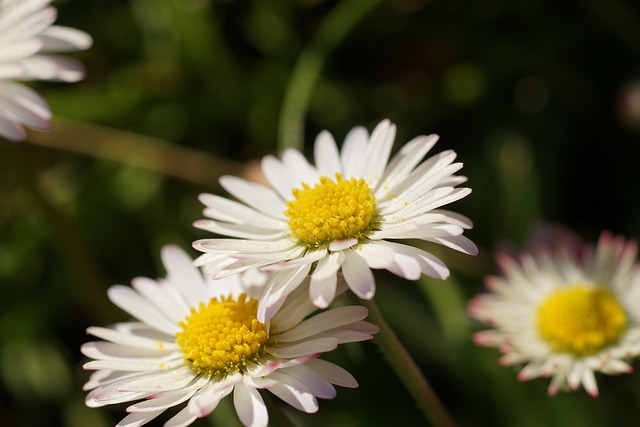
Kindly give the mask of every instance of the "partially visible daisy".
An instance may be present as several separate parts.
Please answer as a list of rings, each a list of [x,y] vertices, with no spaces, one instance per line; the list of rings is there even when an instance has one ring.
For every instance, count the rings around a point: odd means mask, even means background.
[[[548,391],[551,396],[564,389],[577,390],[581,385],[595,398],[598,392],[594,371],[610,374],[629,373],[633,369],[626,361],[640,352],[640,266],[636,261],[637,243],[603,232],[596,247],[582,243],[577,247],[574,239],[556,241],[553,248],[541,249],[533,253],[526,253],[517,259],[501,254],[496,258],[504,275],[487,277],[486,284],[491,292],[476,297],[469,302],[469,315],[490,325],[493,329],[476,333],[473,340],[480,345],[499,348],[502,355],[499,360],[500,365],[522,366],[517,379],[526,380],[538,377],[551,377]]]
[[[337,395],[333,385],[356,388],[358,383],[348,372],[336,365],[317,358],[323,353],[334,349],[341,343],[369,340],[378,331],[377,327],[363,320],[367,315],[366,307],[344,306],[307,317],[315,308],[304,293],[293,294],[277,315],[268,324],[256,320],[257,300],[243,292],[238,275],[216,281],[205,278],[183,251],[174,246],[166,246],[161,253],[168,276],[156,281],[146,278],[134,278],[132,287],[117,285],[109,289],[108,296],[114,303],[138,320],[107,327],[90,327],[87,332],[103,340],[82,345],[82,353],[93,360],[84,365],[85,369],[96,370],[84,387],[89,393],[86,399],[87,406],[95,407],[126,402],[133,402],[127,409],[128,414],[117,426],[140,426],[152,420],[169,408],[181,406],[181,410],[166,422],[165,426],[185,426],[211,413],[225,396],[233,394],[233,402],[240,421],[247,426],[268,426],[268,413],[259,390],[267,390],[297,409],[309,413],[318,411],[317,398],[329,399]],[[260,286],[251,288],[259,294]]]
[[[65,52],[88,49],[92,43],[91,37],[84,32],[71,28],[52,25],[58,16],[55,7],[48,6],[51,0],[0,0],[0,136],[12,140],[22,140],[27,136],[23,126],[45,131],[50,128],[51,111],[46,101],[33,90],[15,81],[42,80],[72,82],[81,80],[85,73],[83,66],[72,59],[50,54],[52,52]]]
[[[277,272],[260,302],[258,319],[265,321],[272,317],[287,296],[310,273],[310,298],[317,307],[325,308],[333,301],[340,271],[350,289],[360,298],[369,299],[375,295],[374,277],[370,269],[385,269],[406,279],[416,280],[423,274],[443,279],[450,273],[443,262],[429,252],[397,240],[416,239],[434,242],[468,254],[477,254],[477,247],[462,233],[473,226],[468,218],[440,207],[465,197],[472,190],[456,187],[467,179],[454,174],[464,165],[454,162],[456,153],[448,149],[421,162],[439,138],[435,135],[416,137],[408,143],[389,161],[397,128],[385,119],[369,134],[363,127],[357,127],[348,132],[340,153],[331,134],[326,131],[319,133],[314,146],[315,166],[310,164],[298,150],[286,149],[280,159],[270,155],[262,159],[262,170],[270,187],[229,176],[221,177],[220,184],[240,202],[211,194],[202,194],[200,200],[207,206],[203,214],[211,219],[196,221],[196,227],[235,239],[205,239],[194,242],[193,247],[205,253],[195,261],[215,277],[222,277],[256,267]]]

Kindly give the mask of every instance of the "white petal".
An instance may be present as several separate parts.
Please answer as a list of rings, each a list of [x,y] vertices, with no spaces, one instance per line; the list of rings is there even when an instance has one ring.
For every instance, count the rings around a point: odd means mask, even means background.
[[[277,219],[288,220],[284,214],[287,208],[285,203],[272,189],[265,186],[247,181],[243,179],[231,176],[222,176],[219,181],[224,189],[244,203],[258,211]]]
[[[284,170],[287,171],[296,183],[296,188],[302,188],[302,183],[305,183],[312,187],[319,181],[319,176],[314,167],[310,165],[304,155],[297,150],[289,148],[283,152],[282,159],[282,165]],[[291,194],[289,194],[287,199],[291,199]]]
[[[235,385],[233,400],[236,411],[241,422],[248,427],[266,427],[268,423],[268,412],[260,393],[254,388],[248,386],[242,381]]]
[[[160,284],[148,278],[142,277],[132,279],[132,284],[133,288],[156,307],[160,311],[170,319],[177,324],[190,312],[190,308],[184,300],[182,295],[175,288]]]
[[[269,348],[269,354],[279,358],[293,358],[320,353],[328,352],[334,349],[338,346],[339,342],[338,338],[328,337],[327,337],[295,343],[290,345],[286,344],[278,344]]]
[[[301,245],[289,239],[281,239],[273,241],[264,241],[240,239],[202,239],[194,242],[193,247],[200,251],[207,252],[234,254],[238,253],[243,254],[252,253],[261,254],[265,254],[288,251],[289,250],[299,249]]]
[[[197,375],[189,366],[182,366],[178,368],[161,372],[124,382],[119,386],[119,390],[124,391],[155,392],[171,391],[181,389],[187,386]]]
[[[174,350],[178,348],[177,344],[175,342],[162,340],[156,340],[141,336],[139,336],[109,328],[95,327],[88,327],[87,333],[103,339],[120,345],[138,347],[156,350]]]
[[[101,369],[138,372],[143,371],[152,371],[165,370],[180,367],[185,363],[181,358],[160,358],[156,359],[144,358],[114,359],[93,360],[88,362],[83,365],[83,369],[90,370],[94,370]]]
[[[117,371],[101,370],[92,372],[88,381],[83,385],[82,389],[85,391],[104,386],[111,384],[125,378],[130,378],[134,376],[139,375],[139,373],[121,372]]]
[[[204,299],[204,295],[203,291],[206,285],[205,280],[199,269],[194,266],[192,258],[182,249],[176,245],[164,245],[161,250],[161,258],[166,271],[166,282],[176,289],[183,296],[190,307],[197,307],[200,302]]]
[[[128,415],[117,424],[116,427],[138,427],[148,423],[154,419],[164,411],[164,409],[151,412],[139,413],[133,413]]]
[[[261,159],[261,169],[267,181],[278,193],[283,200],[290,200],[293,198],[292,189],[301,186],[301,182],[296,180],[292,175],[290,171],[285,168],[281,161],[274,156],[268,155]]]
[[[29,14],[24,14],[22,18],[13,22],[16,24],[11,26],[10,31],[4,31],[0,35],[0,39],[4,45],[4,43],[13,43],[28,39],[33,37],[48,27],[56,20],[57,12],[55,8],[51,7],[47,7],[40,10],[36,10]],[[3,7],[3,15],[7,9]],[[3,29],[6,28],[3,24]]]
[[[453,236],[437,237],[426,239],[425,240],[431,241],[464,253],[471,255],[478,255],[478,249],[476,245],[471,240],[464,236],[460,235],[458,236]]]
[[[430,191],[437,188],[446,187],[441,184],[444,179],[462,168],[462,163],[455,163],[442,168],[426,173],[411,185],[406,187],[398,194],[396,203],[401,203],[406,205],[410,205],[421,200],[422,198],[427,197]]]
[[[346,180],[352,177],[358,178],[362,177],[363,169],[364,171],[363,153],[365,153],[368,137],[368,133],[366,129],[362,127],[355,127],[349,131],[342,146],[341,155],[343,176]]]
[[[315,359],[307,363],[307,366],[311,367],[328,381],[339,386],[351,388],[357,388],[358,384],[355,378],[347,371],[339,366],[327,361],[320,359]]]
[[[3,96],[28,109],[40,118],[49,120],[52,116],[49,106],[45,99],[32,89],[22,84],[4,81],[6,82],[0,82],[0,92]]]
[[[310,279],[309,295],[315,306],[319,308],[325,308],[329,306],[335,297],[337,281],[337,273],[341,266],[344,255],[340,252],[334,252],[318,262],[317,266]]]
[[[64,52],[82,50],[88,49],[92,44],[92,38],[87,33],[73,28],[58,26],[51,26],[40,33],[40,36],[44,43],[43,51],[47,52]]]
[[[32,38],[17,42],[4,44],[0,43],[0,57],[4,63],[18,60],[29,57],[39,52],[42,47],[42,41],[37,38]]]
[[[403,146],[388,165],[384,176],[378,187],[375,189],[376,197],[387,195],[390,189],[394,188],[408,176],[413,169],[422,159],[430,149],[434,146],[438,139],[438,135],[431,135],[427,136],[418,136]]]
[[[459,200],[471,193],[471,189],[467,188],[455,188],[448,187],[435,189],[428,193],[422,198],[405,207],[393,213],[396,217],[408,219],[419,215],[428,211]]]
[[[217,406],[222,398],[223,398],[233,391],[234,387],[241,379],[241,375],[237,374],[228,377],[221,381],[211,381],[204,387],[197,392],[195,396],[191,398],[187,406],[192,415],[201,418],[210,414]]]
[[[371,299],[375,293],[375,280],[373,274],[364,259],[353,250],[344,251],[345,255],[345,259],[342,266],[343,275],[350,289],[359,297],[365,299]]]
[[[204,210],[204,215],[213,219],[238,224],[258,224],[265,228],[277,230],[281,230],[287,228],[286,221],[274,218],[258,211],[244,204],[220,196],[204,193],[199,195],[199,199],[206,207]]]
[[[299,285],[309,272],[311,264],[306,264],[296,268],[275,274],[272,279],[258,305],[257,318],[261,323],[265,323],[271,320],[280,308],[289,294]]]
[[[281,371],[281,372],[296,379],[306,386],[314,396],[325,399],[333,399],[337,394],[336,389],[320,374],[310,367],[303,365],[292,367]]]
[[[115,285],[108,289],[108,297],[113,303],[131,315],[149,326],[171,335],[175,334],[179,329],[178,325],[169,319],[135,291],[132,288],[120,285]]]
[[[441,209],[436,209],[430,211],[428,215],[437,216],[441,216],[442,219],[439,219],[437,222],[445,222],[451,224],[456,225],[464,229],[471,229],[473,226],[473,222],[467,217],[458,213],[449,210]],[[431,222],[435,222],[435,220]]]
[[[266,363],[259,364],[259,365],[251,362],[247,363],[247,374],[254,378],[257,381],[261,381],[260,378],[265,379],[272,372],[282,367],[283,361],[277,359],[273,360],[267,360]],[[271,383],[270,379],[267,383]],[[245,381],[246,379],[244,376],[243,378]]]
[[[394,141],[396,132],[396,126],[391,124],[389,120],[385,119],[376,126],[372,133],[368,143],[365,155],[363,176],[370,186],[375,189],[385,170]]]
[[[83,79],[85,75],[85,69],[83,65],[77,61],[66,57],[50,55],[35,55],[20,61],[25,69],[25,78],[34,79],[58,81],[71,82],[76,82]]]
[[[434,173],[443,168],[451,164],[456,159],[456,153],[452,150],[447,150],[436,154],[426,160],[417,167],[403,180],[390,189],[391,194],[396,194],[396,195],[409,192],[409,193],[421,189],[417,182],[431,179]]]
[[[246,224],[232,224],[208,220],[198,220],[193,223],[193,227],[200,229],[216,234],[237,238],[259,240],[265,240],[269,241],[283,237],[283,231],[264,228],[259,226]]]
[[[14,121],[0,115],[0,135],[9,140],[14,141],[20,141],[26,139],[26,132],[23,127],[18,124]]]
[[[582,377],[582,383],[586,391],[593,397],[598,397],[599,393],[595,377],[593,371],[590,369],[586,369]]]
[[[8,117],[12,117],[16,122],[31,128],[41,130],[50,130],[50,116],[43,117],[37,114],[37,112],[26,106],[20,104],[12,99],[8,99],[3,96],[0,96],[0,110]]]
[[[14,33],[16,27],[14,24],[23,22],[25,17],[37,13],[50,3],[53,0],[35,0],[27,2],[14,0],[12,4],[6,2],[3,8],[3,12],[0,16],[0,26],[9,29],[8,33]]]
[[[174,416],[165,423],[163,427],[186,427],[192,424],[197,418],[195,415],[193,415],[187,406],[180,411]]]
[[[319,279],[312,276],[310,283],[309,294],[311,300],[315,306],[321,309],[327,308],[334,300],[336,292],[337,278],[337,274],[335,275],[326,277],[322,279]]]
[[[336,172],[341,172],[340,156],[333,136],[327,131],[321,131],[318,135],[315,141],[314,148],[314,158],[316,167],[320,175],[332,178],[335,177]]]
[[[86,396],[85,403],[90,407],[97,407],[112,404],[116,404],[133,401],[146,398],[150,395],[150,393],[142,392],[123,392],[118,389],[118,382],[111,385],[93,390]]]
[[[280,333],[288,330],[296,326],[306,317],[317,309],[313,304],[309,296],[309,292],[305,285],[308,279],[304,279],[302,285],[297,288],[288,295],[286,303],[281,308],[272,320],[270,329],[272,334]],[[337,286],[337,294],[346,290],[346,286],[342,280]]]
[[[416,265],[421,273],[435,278],[444,279],[449,276],[449,270],[443,262],[433,255],[421,249],[402,244],[390,242],[380,242],[391,248],[395,252],[394,263],[387,267],[387,269],[397,275],[411,280],[415,280],[419,277],[413,269]]]
[[[371,238],[400,239],[408,238],[423,239],[425,240],[436,237],[460,236],[464,231],[462,228],[456,225],[444,223],[431,223],[427,215],[422,215],[397,224],[385,224],[381,227],[384,230],[378,233],[373,233]]]
[[[569,386],[573,391],[579,388],[585,367],[583,363],[576,363],[568,374],[567,379]]]
[[[135,358],[153,360],[157,360],[171,354],[172,350],[160,350],[156,348],[133,347],[105,341],[94,341],[85,343],[81,347],[81,352],[86,356],[93,359],[110,360],[128,358]]]
[[[304,384],[294,378],[279,372],[273,372],[270,377],[278,380],[280,383],[268,390],[290,405],[299,410],[308,413],[315,413],[318,409],[318,405],[315,397]]]
[[[363,244],[355,250],[366,262],[369,267],[375,269],[385,269],[394,262],[394,258],[395,254],[392,248],[384,244],[380,244],[375,241],[370,241],[365,244]]]
[[[358,243],[358,240],[354,238],[350,238],[352,239],[338,240],[330,242],[328,249],[333,252],[336,252],[345,250],[352,247]]]
[[[144,413],[159,411],[163,411],[186,401],[197,392],[198,388],[190,388],[186,390],[173,391],[162,393],[154,397],[127,407],[127,412],[146,412]]]
[[[300,246],[298,257],[266,266],[261,271],[270,272],[289,270],[303,265],[312,264],[325,258],[327,254],[326,249],[310,250]],[[281,257],[282,260],[285,257]]]
[[[278,335],[277,339],[278,343],[296,341],[311,337],[322,332],[354,323],[367,317],[368,312],[366,308],[361,306],[342,306],[334,309],[327,310],[305,320],[293,329]]]

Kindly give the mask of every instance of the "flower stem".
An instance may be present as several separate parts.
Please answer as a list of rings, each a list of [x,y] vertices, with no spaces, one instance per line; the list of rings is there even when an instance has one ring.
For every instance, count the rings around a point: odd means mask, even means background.
[[[327,58],[356,24],[361,19],[381,1],[379,0],[348,0],[339,3],[327,17],[319,29],[315,39],[301,54],[294,69],[286,90],[279,122],[279,143],[281,149],[291,147],[301,149],[303,141],[304,118],[307,111],[313,89],[318,81],[323,66]]]
[[[374,300],[360,300],[360,303],[369,309],[368,320],[380,327],[380,332],[376,335],[374,341],[382,351],[391,367],[395,372],[408,390],[427,419],[436,427],[453,427],[455,423],[430,385],[428,381],[391,327],[386,321]]]

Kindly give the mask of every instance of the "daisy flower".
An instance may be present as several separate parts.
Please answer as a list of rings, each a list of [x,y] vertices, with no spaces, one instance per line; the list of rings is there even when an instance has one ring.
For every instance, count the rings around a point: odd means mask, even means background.
[[[222,177],[219,182],[238,202],[210,193],[199,197],[205,207],[204,214],[208,219],[196,221],[193,226],[230,238],[205,239],[194,242],[193,247],[204,253],[195,262],[206,268],[206,272],[216,277],[222,277],[256,267],[276,272],[259,304],[258,319],[265,321],[272,317],[287,296],[310,273],[309,297],[318,308],[325,308],[334,300],[339,272],[351,290],[360,298],[369,299],[375,295],[375,282],[371,269],[385,269],[406,279],[416,280],[423,274],[443,279],[450,273],[443,262],[427,251],[397,240],[418,239],[433,242],[470,254],[477,254],[477,247],[461,233],[472,226],[470,219],[440,207],[465,197],[472,190],[458,187],[467,178],[455,175],[463,163],[454,163],[455,152],[448,150],[421,161],[439,139],[437,135],[420,136],[410,141],[389,161],[396,131],[395,125],[384,119],[369,136],[365,128],[357,127],[348,132],[340,153],[331,134],[326,131],[319,133],[314,146],[315,166],[311,165],[300,152],[294,149],[286,149],[280,159],[268,155],[260,162],[268,186],[229,176]]]
[[[27,136],[23,126],[45,131],[50,128],[51,111],[46,101],[33,90],[14,81],[42,80],[72,82],[81,80],[84,76],[84,68],[76,61],[67,58],[48,54],[52,52],[66,52],[87,49],[92,45],[92,37],[81,31],[66,27],[52,25],[58,16],[55,7],[48,6],[51,0],[0,0],[0,136],[14,141],[22,140]]]
[[[633,370],[626,360],[640,353],[640,267],[636,261],[637,243],[603,232],[596,247],[582,243],[578,245],[571,241],[556,241],[553,248],[549,247],[525,254],[516,259],[501,253],[496,259],[504,275],[487,277],[486,284],[491,293],[480,295],[469,301],[469,314],[494,328],[474,334],[474,342],[479,345],[499,348],[501,354],[499,364],[522,366],[517,378],[522,381],[538,377],[551,377],[548,393],[553,396],[560,390],[567,389],[575,390],[582,385],[589,394],[596,397],[598,392],[594,371],[610,374],[628,373]]]
[[[146,278],[133,279],[132,287],[117,285],[109,289],[108,295],[112,302],[138,320],[107,327],[89,327],[88,333],[104,340],[86,343],[81,348],[83,354],[92,359],[83,366],[88,370],[95,370],[83,389],[90,390],[85,403],[91,407],[130,402],[127,415],[117,426],[140,426],[152,420],[169,408],[181,406],[181,410],[166,422],[165,426],[185,426],[211,413],[225,396],[233,394],[233,402],[240,421],[247,426],[267,426],[268,414],[259,390],[264,388],[300,411],[311,413],[318,411],[318,398],[329,399],[336,395],[335,385],[354,388],[358,383],[348,372],[336,365],[318,358],[319,354],[335,349],[339,344],[371,339],[379,328],[363,320],[367,314],[366,308],[358,306],[344,306],[307,317],[315,309],[305,293],[292,293],[280,312],[268,324],[256,320],[257,300],[245,293],[238,275],[216,281],[202,275],[189,256],[175,246],[166,246],[161,253],[168,275],[156,281]],[[255,292],[259,287],[249,287]]]

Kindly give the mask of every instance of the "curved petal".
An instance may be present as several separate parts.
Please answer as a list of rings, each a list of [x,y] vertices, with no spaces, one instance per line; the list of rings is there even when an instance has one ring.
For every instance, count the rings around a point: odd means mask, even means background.
[[[24,79],[33,79],[57,81],[70,82],[76,82],[83,79],[85,75],[85,67],[80,63],[72,59],[60,56],[48,55],[35,55],[20,61],[25,71]]]
[[[83,31],[72,28],[59,26],[51,26],[40,33],[40,37],[43,43],[42,52],[68,52],[87,49],[91,47],[92,43],[92,39],[90,35]]]
[[[115,285],[108,289],[107,293],[110,300],[116,305],[137,319],[151,327],[171,335],[175,334],[179,329],[178,325],[173,322],[130,287],[119,285]]]
[[[365,154],[363,176],[365,180],[369,183],[369,186],[375,189],[377,185],[384,173],[391,151],[395,139],[396,127],[389,120],[385,119],[378,124],[373,131],[369,140]]]
[[[359,297],[365,299],[371,299],[375,293],[375,282],[373,274],[370,269],[365,260],[353,250],[344,251],[345,257],[342,267],[343,275],[350,289]]]
[[[268,414],[266,406],[259,392],[254,388],[247,385],[242,381],[235,385],[233,397],[234,406],[240,420],[246,427],[266,427],[268,424]]]
[[[270,375],[270,377],[279,381],[277,385],[269,389],[269,391],[290,405],[299,410],[308,413],[313,413],[318,411],[318,404],[316,398],[306,386],[296,379],[280,372],[275,372]]]
[[[263,185],[247,181],[243,179],[232,176],[222,176],[219,180],[222,187],[231,194],[247,205],[250,206],[258,211],[277,219],[288,220],[284,214],[287,208],[283,199],[272,189]]]
[[[363,127],[355,127],[348,132],[342,147],[341,156],[343,176],[346,180],[352,177],[360,178],[364,169],[363,154],[365,152],[368,138],[368,131]]]
[[[334,138],[327,130],[320,132],[316,138],[314,146],[314,158],[316,167],[320,175],[332,178],[338,172],[342,172],[339,153]]]

